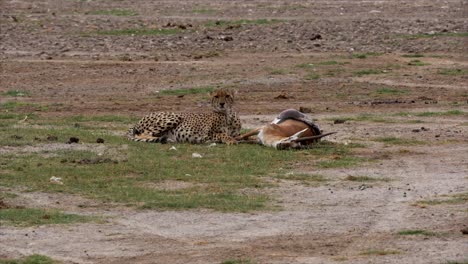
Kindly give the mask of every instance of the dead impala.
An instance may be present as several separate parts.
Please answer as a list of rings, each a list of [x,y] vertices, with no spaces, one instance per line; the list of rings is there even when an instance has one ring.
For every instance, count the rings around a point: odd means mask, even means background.
[[[254,142],[258,142],[263,145],[273,147],[277,149],[300,148],[311,144],[326,136],[336,133],[337,132],[332,132],[324,134],[320,130],[319,126],[314,123],[305,114],[293,109],[289,109],[280,113],[280,115],[271,123],[251,131],[236,138],[241,142],[252,142],[251,140],[243,141],[247,139],[251,136],[257,135],[257,140]]]

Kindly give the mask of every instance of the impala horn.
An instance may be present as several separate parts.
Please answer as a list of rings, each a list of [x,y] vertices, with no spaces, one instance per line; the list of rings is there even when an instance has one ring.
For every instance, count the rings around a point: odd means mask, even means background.
[[[291,140],[294,142],[300,142],[309,140],[320,139],[326,136],[328,136],[336,133],[338,132],[330,132],[328,133],[327,133],[319,135],[306,137],[302,137],[295,140]]]

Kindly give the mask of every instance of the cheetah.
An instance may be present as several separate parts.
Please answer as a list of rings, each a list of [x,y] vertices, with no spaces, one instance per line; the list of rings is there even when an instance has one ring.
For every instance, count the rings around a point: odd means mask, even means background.
[[[190,143],[194,144],[209,143],[218,143],[235,144],[237,141],[233,138],[240,134],[241,124],[240,120],[236,113],[231,109],[234,102],[234,95],[233,91],[226,89],[217,89],[210,94],[211,98],[211,105],[213,109],[209,112],[201,113],[194,113],[184,112],[180,113],[168,112],[159,112],[151,113],[145,116],[133,127],[129,129],[127,136],[130,140],[143,142],[176,143]]]

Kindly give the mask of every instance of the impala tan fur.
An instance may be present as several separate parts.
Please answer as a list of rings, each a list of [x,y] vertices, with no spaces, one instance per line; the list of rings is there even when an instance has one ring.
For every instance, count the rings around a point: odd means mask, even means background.
[[[317,141],[321,138],[332,134],[335,132],[324,134],[322,134],[321,129],[305,115],[297,110],[289,109],[280,113],[280,114],[273,122],[262,127],[253,130],[236,138],[239,140],[249,138],[250,136],[257,135],[257,139],[260,144],[278,149],[299,148],[306,146]]]

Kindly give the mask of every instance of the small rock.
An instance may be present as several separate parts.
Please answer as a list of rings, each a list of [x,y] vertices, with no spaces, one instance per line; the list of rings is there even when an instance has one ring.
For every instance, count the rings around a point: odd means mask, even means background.
[[[217,144],[216,143],[212,143],[207,147],[215,147]]]
[[[53,135],[48,135],[46,139],[49,141],[57,141],[58,139],[58,137]]]
[[[308,107],[304,107],[300,106],[299,109],[300,112],[305,113],[311,113],[312,111],[312,109]]]
[[[225,42],[232,41],[234,40],[232,36],[220,36],[219,38],[222,40],[227,41]]]
[[[341,124],[346,122],[346,120],[342,119],[335,119],[334,122],[334,124]]]
[[[274,97],[274,99],[288,99],[293,98],[286,93],[287,92],[283,92],[278,95],[279,96]]]
[[[462,233],[462,234],[467,235],[468,235],[468,227],[466,227],[460,230]]]
[[[198,153],[192,153],[192,158],[202,158],[202,155]]]
[[[62,179],[59,177],[52,176],[49,180],[49,182],[56,184],[63,185]]]
[[[66,142],[67,144],[78,143],[79,142],[79,138],[75,137],[70,137],[68,142]]]
[[[315,34],[311,37],[310,38],[311,42],[312,41],[320,39],[322,39],[322,36],[319,34]]]
[[[168,150],[176,150],[178,149],[174,146],[173,146]]]

